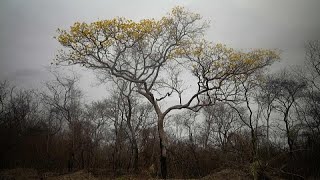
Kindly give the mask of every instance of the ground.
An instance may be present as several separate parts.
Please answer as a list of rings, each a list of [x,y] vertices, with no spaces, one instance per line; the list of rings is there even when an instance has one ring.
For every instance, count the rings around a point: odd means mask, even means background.
[[[149,177],[151,176],[140,174],[142,175],[126,175],[115,178],[100,177],[96,177],[90,173],[82,170],[81,171],[77,171],[73,173],[64,174],[60,174],[51,172],[40,173],[34,169],[18,168],[15,169],[3,170],[0,171],[0,180],[30,180],[34,179],[53,180],[106,180],[110,179],[125,180],[129,179],[130,180],[134,180],[153,179]],[[245,180],[250,179],[250,175],[244,172],[237,170],[229,169],[225,169],[219,172],[200,178],[203,180]]]

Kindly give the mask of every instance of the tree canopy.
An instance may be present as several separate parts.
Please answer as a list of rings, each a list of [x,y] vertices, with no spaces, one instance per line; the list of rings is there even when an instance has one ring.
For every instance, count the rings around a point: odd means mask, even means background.
[[[198,80],[199,90],[191,100],[195,99],[204,92],[219,88],[223,81],[228,79],[232,76],[248,75],[255,71],[273,63],[279,57],[277,52],[273,50],[256,49],[249,52],[243,52],[229,48],[222,44],[214,44],[203,39],[205,30],[208,28],[208,24],[202,21],[200,15],[188,11],[182,7],[175,7],[170,13],[159,20],[151,19],[145,19],[137,22],[124,18],[119,17],[114,19],[97,21],[89,24],[77,22],[67,30],[58,30],[58,40],[66,49],[60,51],[56,60],[59,63],[79,64],[91,69],[100,70],[101,75],[111,75],[117,77],[136,83],[138,90],[145,93],[152,90],[158,82],[159,75],[167,70],[168,66],[184,64],[183,69],[189,70]],[[188,101],[187,107],[192,103]]]

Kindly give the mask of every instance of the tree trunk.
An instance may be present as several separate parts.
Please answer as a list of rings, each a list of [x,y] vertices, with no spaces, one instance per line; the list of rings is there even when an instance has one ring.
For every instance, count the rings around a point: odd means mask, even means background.
[[[288,123],[289,110],[291,106],[290,104],[289,108],[287,108],[284,114],[284,120],[286,129],[287,141],[289,148],[289,150],[290,158],[294,157],[293,156],[293,140],[291,136],[293,135],[290,133],[289,122]]]
[[[133,164],[134,172],[138,172],[138,167],[139,153],[137,143],[135,138],[133,138]]]
[[[161,174],[161,178],[166,179],[167,177],[167,142],[166,135],[165,135],[163,123],[164,117],[163,115],[159,115],[158,118],[158,129],[160,144],[160,160]]]
[[[257,139],[255,130],[252,128],[251,129],[251,135],[252,151],[252,159],[253,157],[252,161],[254,162],[258,160],[257,147]]]
[[[160,142],[160,149],[161,151],[160,158],[161,174],[161,178],[166,179],[167,177],[167,161],[166,163],[167,157],[166,152],[166,148],[163,143],[161,139]]]
[[[138,147],[136,142],[135,141],[134,150],[134,156],[133,163],[134,171],[137,172],[138,172],[138,171],[139,163],[138,165],[139,159],[139,152]]]
[[[131,143],[133,150],[133,164],[134,172],[138,172],[138,164],[139,154],[137,142],[135,133],[134,128],[133,128],[131,123],[132,111],[132,106],[131,99],[127,96],[126,96],[128,104],[128,113],[126,115],[127,121],[127,125],[130,131],[132,140]]]
[[[164,129],[164,118],[166,114],[163,114],[160,109],[160,108],[157,103],[157,102],[152,93],[149,92],[145,93],[142,92],[141,94],[145,96],[149,101],[153,105],[158,117],[158,130],[160,146],[160,164],[161,174],[161,178],[166,179],[167,177],[167,140]]]

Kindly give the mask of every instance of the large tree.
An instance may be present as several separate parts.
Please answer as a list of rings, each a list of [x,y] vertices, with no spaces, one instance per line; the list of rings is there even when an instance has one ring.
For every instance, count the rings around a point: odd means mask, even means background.
[[[235,94],[230,92],[236,90],[235,85],[226,82],[232,79],[244,75],[249,75],[257,70],[269,65],[278,58],[278,54],[271,50],[255,50],[248,52],[237,51],[220,44],[213,44],[203,40],[203,34],[209,25],[202,21],[200,15],[188,11],[181,7],[176,7],[170,13],[159,20],[151,19],[146,19],[136,22],[123,18],[97,21],[89,24],[76,22],[69,30],[58,30],[58,40],[65,48],[60,51],[56,59],[56,63],[78,64],[95,71],[98,75],[108,77],[112,76],[133,83],[133,90],[145,97],[152,105],[157,115],[157,122],[161,151],[160,155],[161,169],[162,178],[167,178],[167,168],[166,163],[168,143],[164,128],[164,117],[173,110],[185,108],[195,110]],[[165,99],[176,100],[175,105],[160,105]],[[192,87],[186,90],[186,84]]]

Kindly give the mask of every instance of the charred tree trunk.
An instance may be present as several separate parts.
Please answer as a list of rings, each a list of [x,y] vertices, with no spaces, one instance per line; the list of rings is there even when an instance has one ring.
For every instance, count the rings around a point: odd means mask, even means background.
[[[129,96],[127,96],[128,108],[128,113],[126,114],[127,124],[128,127],[130,131],[131,135],[131,145],[133,149],[133,167],[135,172],[138,172],[138,166],[139,154],[137,142],[134,129],[132,126],[132,105],[131,100]]]
[[[251,131],[251,136],[252,150],[252,154],[253,162],[257,161],[258,160],[257,145],[257,139],[255,130],[252,128]]]
[[[133,154],[133,162],[134,172],[138,172],[138,167],[139,153],[137,143],[135,139],[133,141],[133,151],[134,149]]]
[[[167,141],[166,136],[164,130],[164,123],[163,125],[164,116],[162,115],[158,115],[158,129],[160,144],[160,160],[161,174],[161,178],[166,179],[167,177]]]
[[[294,101],[292,101],[286,110],[285,109],[283,121],[285,122],[286,133],[287,137],[287,143],[289,147],[289,150],[290,158],[293,158],[293,149],[294,139],[293,141],[291,130],[289,126],[289,120],[288,122],[289,115],[289,111]]]

